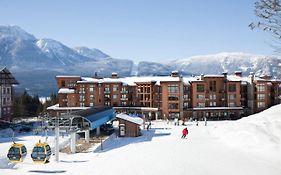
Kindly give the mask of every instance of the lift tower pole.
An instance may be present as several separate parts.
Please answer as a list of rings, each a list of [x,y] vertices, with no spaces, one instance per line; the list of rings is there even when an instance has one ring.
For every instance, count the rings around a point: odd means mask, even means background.
[[[55,156],[56,162],[59,162],[59,120],[60,119],[56,118],[55,129]]]

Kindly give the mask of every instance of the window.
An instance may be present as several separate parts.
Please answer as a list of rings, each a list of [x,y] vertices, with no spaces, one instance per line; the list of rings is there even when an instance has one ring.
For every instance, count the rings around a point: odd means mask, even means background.
[[[121,89],[122,93],[128,93],[127,88],[126,87],[122,87],[122,91]]]
[[[110,102],[105,102],[105,106],[110,106]]]
[[[203,94],[197,94],[197,99],[202,100],[206,99],[205,98],[205,95]]]
[[[230,107],[235,107],[235,105],[236,107],[235,102],[229,102],[228,105]]]
[[[178,103],[169,103],[169,109],[178,109]]]
[[[228,87],[228,92],[236,92],[236,84],[229,84]]]
[[[183,96],[184,100],[188,100],[188,95],[186,94]]]
[[[4,94],[6,94],[6,89],[7,88],[3,87],[2,92]]]
[[[106,92],[104,93],[110,93],[110,86],[109,85],[105,85],[104,91]]]
[[[216,102],[210,102],[210,106],[216,106]]]
[[[210,85],[209,90],[212,92],[216,92],[216,81],[210,81]]]
[[[94,92],[94,85],[90,85],[89,91],[92,92]]]
[[[80,107],[84,107],[85,105],[85,103],[81,102],[80,105]]]
[[[114,94],[113,97],[113,99],[117,99],[118,97],[118,95]]]
[[[90,105],[90,107],[93,107],[94,105],[95,104],[91,102]]]
[[[64,87],[65,87],[65,81],[63,79],[61,82],[61,86]]]
[[[104,94],[105,100],[110,100],[110,95],[109,94],[105,94],[105,96]]]
[[[95,100],[94,95],[90,95],[90,101],[94,101]]]
[[[178,89],[178,85],[176,84],[171,84],[169,85],[168,86],[168,92],[171,93],[178,93],[179,91]]]
[[[72,80],[69,81],[67,86],[70,88],[72,88],[76,86],[76,81]]]
[[[228,100],[235,100],[236,98],[236,94],[228,94]]]
[[[121,97],[122,100],[127,100],[127,95],[126,94],[122,94]]]
[[[118,85],[113,85],[113,89],[114,93],[116,91],[118,91]]]
[[[204,84],[197,84],[197,92],[204,92],[205,91]]]
[[[7,90],[7,94],[11,94],[10,88],[8,86]]]
[[[121,104],[122,106],[126,106],[128,104],[124,101],[122,101]]]
[[[183,106],[185,110],[186,109],[188,108],[188,102],[184,102]]]
[[[85,96],[84,95],[80,95],[80,99],[79,97],[80,101],[85,101]]]
[[[86,86],[82,85],[81,84],[79,93],[85,93],[85,87]]]
[[[265,102],[258,102],[257,105],[258,108],[265,108]]]
[[[169,95],[168,98],[169,101],[177,101],[178,100],[178,96],[176,95]]]
[[[258,94],[257,97],[258,100],[265,100],[265,94]]]
[[[211,99],[209,100],[216,100],[216,94],[210,94],[209,98]]]
[[[257,84],[257,91],[260,92],[265,92],[265,84]]]
[[[197,107],[201,108],[205,107],[205,103],[197,103]]]
[[[189,86],[185,85],[187,86],[184,86],[184,93],[188,93],[189,91]]]

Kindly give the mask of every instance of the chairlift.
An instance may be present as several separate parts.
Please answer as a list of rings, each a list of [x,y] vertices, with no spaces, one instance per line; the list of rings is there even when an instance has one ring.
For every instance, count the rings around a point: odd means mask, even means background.
[[[35,146],[33,148],[32,152],[31,157],[34,163],[42,164],[47,163],[48,163],[51,156],[51,149],[48,143],[44,142],[45,143],[41,143],[40,139],[39,142],[35,144]]]
[[[14,142],[11,146],[8,152],[7,156],[10,162],[14,163],[18,163],[23,162],[24,158],[26,157],[27,151],[25,145],[17,143]]]

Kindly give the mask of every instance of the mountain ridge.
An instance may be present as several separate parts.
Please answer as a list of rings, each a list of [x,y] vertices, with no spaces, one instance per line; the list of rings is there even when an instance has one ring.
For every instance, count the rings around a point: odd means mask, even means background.
[[[0,26],[0,65],[8,68],[12,72],[17,73],[20,77],[19,81],[23,89],[24,88],[32,89],[33,93],[41,93],[44,87],[50,86],[42,77],[54,78],[54,81],[48,80],[54,87],[56,86],[54,74],[78,75],[91,76],[97,73],[101,77],[110,76],[112,72],[117,72],[119,76],[129,76],[134,75],[138,76],[159,75],[169,75],[174,70],[178,70],[181,75],[219,74],[226,72],[232,73],[236,71],[242,71],[245,76],[253,72],[258,76],[265,75],[281,78],[281,60],[279,56],[270,56],[258,54],[254,54],[239,52],[223,52],[215,54],[198,55],[185,58],[171,60],[164,63],[145,61],[141,61],[136,66],[132,60],[124,59],[116,59],[96,48],[91,49],[84,46],[71,48],[56,40],[45,38],[39,39],[17,26]],[[38,86],[33,84],[38,81]],[[34,72],[37,72],[35,76]]]

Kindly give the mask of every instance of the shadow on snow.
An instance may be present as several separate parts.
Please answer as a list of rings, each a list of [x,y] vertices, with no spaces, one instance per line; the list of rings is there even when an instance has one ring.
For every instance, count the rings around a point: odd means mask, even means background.
[[[115,134],[111,135],[111,137],[102,144],[102,148],[101,145],[97,147],[94,151],[94,153],[100,153],[110,151],[127,145],[140,143],[145,142],[149,142],[153,139],[152,138],[158,137],[162,137],[169,136],[171,133],[168,131],[172,128],[151,128],[153,129],[146,130],[142,130],[142,135],[138,137],[116,137],[116,135]],[[103,148],[103,150],[100,149]]]

